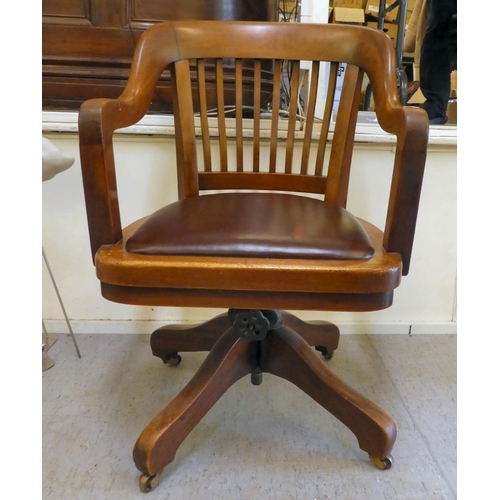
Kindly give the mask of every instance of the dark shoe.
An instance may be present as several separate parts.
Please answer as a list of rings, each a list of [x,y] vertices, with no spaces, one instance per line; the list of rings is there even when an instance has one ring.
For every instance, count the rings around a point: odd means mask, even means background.
[[[428,120],[430,121],[429,122],[429,125],[439,125],[446,124],[448,121],[448,117],[446,116],[439,116]]]

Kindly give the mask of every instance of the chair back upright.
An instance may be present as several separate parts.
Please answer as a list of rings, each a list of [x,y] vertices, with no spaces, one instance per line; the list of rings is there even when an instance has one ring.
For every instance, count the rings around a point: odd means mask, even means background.
[[[103,124],[101,131],[104,150],[87,151],[88,161],[106,161],[112,164],[112,131],[134,124],[147,113],[158,79],[166,68],[171,72],[177,160],[178,195],[180,199],[196,196],[205,191],[238,190],[266,190],[302,193],[321,197],[327,203],[346,207],[357,116],[360,107],[363,78],[366,73],[371,84],[378,122],[385,131],[397,136],[395,163],[384,238],[384,248],[402,255],[404,275],[408,272],[426,151],[428,127],[421,110],[403,107],[399,101],[394,50],[387,35],[377,30],[356,26],[263,22],[179,21],[158,24],[147,30],[139,41],[126,88],[119,98],[93,109],[91,100],[83,105],[80,115],[81,122],[99,118]],[[103,244],[115,243],[121,236],[117,201],[103,192],[103,200],[92,200],[98,226],[91,238],[94,253]],[[116,183],[113,170],[105,169],[108,174],[102,181],[112,193]],[[248,85],[253,80],[253,105],[249,107]],[[82,137],[81,144],[97,143],[92,137]],[[409,129],[412,129],[412,147],[408,147]],[[339,75],[343,72],[343,85],[339,90]],[[225,66],[234,68],[229,75],[225,73]],[[86,179],[90,183],[98,184],[100,179]],[[216,71],[205,71],[208,66]]]

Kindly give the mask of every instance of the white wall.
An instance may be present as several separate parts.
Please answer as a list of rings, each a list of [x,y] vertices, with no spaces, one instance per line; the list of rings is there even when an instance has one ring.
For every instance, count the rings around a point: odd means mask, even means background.
[[[327,319],[342,325],[344,332],[377,333],[408,333],[410,325],[413,333],[452,333],[456,331],[455,306],[456,260],[456,128],[454,138],[443,141],[438,130],[430,146],[421,202],[412,265],[409,273],[395,293],[394,305],[389,309],[372,313],[296,313],[304,319]],[[43,134],[62,150],[75,156],[75,165],[43,185],[43,245],[75,333],[148,333],[165,322],[196,322],[210,318],[221,311],[196,309],[135,307],[111,303],[102,298],[91,259],[80,170],[77,133],[51,133],[50,129],[58,129],[48,124]],[[123,224],[128,223],[175,199],[176,193],[173,139],[164,135],[124,135],[117,135],[115,149]],[[358,143],[355,148],[349,208],[359,216],[371,220],[383,228],[393,157],[393,144],[374,135],[375,143]],[[43,318],[49,332],[67,333],[67,327],[48,274],[43,266]],[[74,125],[62,129],[72,131]]]
[[[301,0],[300,5],[301,3],[300,13],[301,11],[301,22],[308,23],[328,23],[329,5],[329,0]]]

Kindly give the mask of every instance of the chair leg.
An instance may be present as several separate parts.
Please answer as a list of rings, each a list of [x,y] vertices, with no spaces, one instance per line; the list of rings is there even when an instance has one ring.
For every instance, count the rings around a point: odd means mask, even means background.
[[[177,365],[180,361],[179,352],[187,352],[210,351],[223,333],[233,325],[226,312],[204,323],[193,326],[177,325],[166,325],[152,332],[150,343],[153,355],[161,358],[166,364]],[[306,322],[287,312],[283,312],[284,325],[295,331],[304,338],[309,345],[314,346],[327,360],[331,358],[338,346],[340,333],[338,327],[332,323],[320,321]]]
[[[173,461],[177,450],[186,437],[229,387],[253,370],[252,357],[253,343],[241,337],[241,333],[231,328],[223,334],[210,352],[198,371],[187,385],[149,424],[140,435],[135,445],[133,455],[137,468],[144,473],[140,483],[141,490],[148,491],[154,486],[155,477],[167,465]]]
[[[151,336],[150,343],[153,355],[161,358],[166,363],[173,365],[177,365],[180,361],[179,352],[187,352],[210,351],[223,334],[232,326],[232,322],[226,313],[215,317],[207,322],[193,326],[177,325],[166,325],[154,331]]]
[[[304,337],[284,324],[294,324],[300,329],[311,328],[307,324],[288,314],[281,315],[278,311],[233,311],[231,320],[229,316],[213,318],[210,328],[215,338],[215,326],[234,322],[225,333],[220,336],[196,374],[181,392],[148,424],[139,437],[134,447],[133,456],[136,466],[143,474],[140,480],[141,491],[148,492],[157,485],[161,471],[174,460],[178,447],[230,386],[247,374],[252,374],[252,382],[259,384],[262,371],[287,379],[296,385],[350,429],[358,439],[359,447],[368,453],[372,461],[381,469],[389,468],[392,462],[390,453],[396,438],[396,428],[394,422],[383,410],[343,382],[318,358]],[[331,325],[319,324],[315,335],[336,331]],[[310,340],[317,337],[306,332],[304,336]]]
[[[372,461],[380,468],[384,469],[390,467],[392,460],[390,453],[396,438],[396,428],[394,422],[383,410],[350,387],[335,375],[325,364],[321,362],[301,336],[289,328],[283,326],[270,332],[267,338],[267,356],[263,371],[283,378],[296,385],[350,429],[358,439],[359,447],[368,453]]]
[[[334,324],[324,321],[320,321],[306,322],[287,312],[283,312],[283,317],[284,321],[283,325],[298,333],[310,346],[314,346],[316,350],[320,351],[324,358],[328,360],[332,358],[334,351],[338,348],[340,333],[339,328]]]

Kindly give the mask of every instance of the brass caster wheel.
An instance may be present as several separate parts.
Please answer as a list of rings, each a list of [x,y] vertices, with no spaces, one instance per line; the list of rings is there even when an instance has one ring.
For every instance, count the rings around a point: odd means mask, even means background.
[[[147,493],[157,487],[160,481],[160,476],[161,472],[151,476],[145,475],[147,474],[142,474],[139,481],[140,491],[144,493]]]
[[[393,459],[391,455],[388,455],[386,458],[382,459],[377,458],[372,456],[368,456],[373,464],[378,468],[382,470],[385,470],[390,469],[393,463]]]
[[[168,354],[163,360],[165,364],[167,364],[171,366],[178,366],[182,360],[182,358],[179,354],[175,353],[171,353],[173,354]]]

